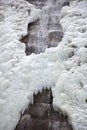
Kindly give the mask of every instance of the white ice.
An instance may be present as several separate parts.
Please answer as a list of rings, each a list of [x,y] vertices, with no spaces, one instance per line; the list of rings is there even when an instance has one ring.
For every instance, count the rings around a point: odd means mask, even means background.
[[[19,40],[22,35],[24,36],[27,32],[27,27],[28,23],[39,18],[42,12],[30,4],[21,0],[14,1],[7,3],[7,1],[2,0],[2,3],[0,7],[0,64],[0,121],[0,130],[13,130],[17,124],[21,114],[25,109],[28,105],[28,103],[33,103],[33,93],[38,93],[38,90],[42,91],[42,88],[51,87],[53,94],[53,103],[54,109],[58,110],[59,107],[63,112],[68,114],[69,120],[72,124],[75,130],[87,130],[87,21],[87,1],[85,0],[78,2],[72,1],[70,7],[65,6],[62,10],[62,18],[60,22],[63,28],[64,34],[64,38],[63,36],[62,42],[59,43],[58,47],[54,48],[47,49],[44,53],[37,55],[33,54],[27,57],[24,52],[25,46]]]

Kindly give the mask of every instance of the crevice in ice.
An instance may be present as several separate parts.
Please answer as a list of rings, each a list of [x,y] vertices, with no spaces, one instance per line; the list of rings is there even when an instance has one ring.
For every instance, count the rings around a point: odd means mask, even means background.
[[[85,101],[87,104],[87,99]]]
[[[67,1],[63,3],[63,6],[69,6],[70,4],[71,3],[67,0]]]

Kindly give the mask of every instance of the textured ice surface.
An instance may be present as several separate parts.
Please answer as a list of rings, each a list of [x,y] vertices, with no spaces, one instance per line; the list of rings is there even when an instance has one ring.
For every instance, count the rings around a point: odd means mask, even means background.
[[[22,0],[16,0],[12,1],[8,0],[4,0],[0,1],[0,130],[13,130],[15,127],[19,118],[20,118],[20,114],[23,107],[24,105],[25,107],[27,102],[27,105],[29,101],[28,100],[26,97],[26,93],[24,91],[26,91],[26,89],[24,90],[24,83],[21,82],[22,79],[20,77],[16,82],[16,79],[14,77],[14,73],[18,73],[18,72],[14,70],[18,67],[18,65],[25,56],[26,58],[24,51],[25,53],[25,47],[23,43],[19,42],[19,38],[20,39],[22,35],[26,35],[27,33],[27,29],[28,23],[33,21],[39,18],[41,14],[41,12],[39,9],[35,9],[35,7],[28,3]],[[18,85],[18,82],[22,83],[20,84],[22,85]],[[22,89],[20,88],[23,87]]]
[[[64,32],[64,37],[62,41],[58,46],[59,47],[47,49],[45,53],[37,55],[33,54],[27,57],[24,52],[25,47],[22,43],[18,41],[23,34],[24,36],[27,32],[27,24],[32,21],[36,19],[40,16],[40,10],[35,9],[33,6],[21,0],[20,1],[16,0],[15,2],[9,2],[9,7],[6,1],[2,0],[2,5],[0,8],[0,66],[0,130],[14,130],[15,127],[19,119],[21,114],[27,106],[28,104],[33,102],[33,93],[38,93],[38,90],[42,90],[43,87],[49,87],[51,86],[53,94],[53,104],[55,109],[61,108],[63,111],[69,115],[70,122],[72,123],[75,130],[87,130],[87,0],[84,1],[72,3],[70,7],[65,6],[62,11],[62,17],[61,22]]]

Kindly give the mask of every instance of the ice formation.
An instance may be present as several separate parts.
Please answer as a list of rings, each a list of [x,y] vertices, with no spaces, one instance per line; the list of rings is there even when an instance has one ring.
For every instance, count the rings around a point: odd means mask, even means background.
[[[33,93],[38,93],[38,90],[42,90],[43,87],[49,87],[51,86],[53,94],[53,102],[54,110],[60,108],[63,112],[67,113],[69,117],[69,120],[72,124],[75,130],[87,130],[87,21],[87,0],[79,1],[72,1],[70,7],[66,6],[62,8],[62,15],[61,24],[63,28],[64,34],[64,38],[63,36],[62,42],[59,43],[58,47],[54,48],[47,49],[44,53],[37,55],[33,54],[27,57],[24,52],[25,47],[19,40],[21,36],[27,34],[27,24],[32,21],[40,17],[41,12],[30,4],[21,0],[17,0],[14,2],[13,0],[9,0],[7,5],[7,1],[2,0],[0,8],[0,66],[0,130],[13,130],[17,124],[21,114],[27,106],[28,104],[33,102]]]

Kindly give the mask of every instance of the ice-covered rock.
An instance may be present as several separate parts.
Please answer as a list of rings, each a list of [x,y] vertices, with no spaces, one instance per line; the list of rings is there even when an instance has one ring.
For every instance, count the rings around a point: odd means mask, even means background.
[[[50,87],[51,86],[53,94],[53,104],[55,109],[58,110],[58,108],[69,115],[70,122],[71,122],[75,130],[86,130],[87,128],[87,86],[87,49],[86,45],[87,37],[87,30],[86,32],[87,26],[87,1],[85,0],[78,2],[74,4],[69,7],[65,6],[62,11],[62,17],[61,22],[64,32],[64,36],[58,47],[54,48],[46,49],[45,53],[37,55],[33,54],[30,56],[26,56],[24,52],[25,47],[22,43],[18,41],[23,34],[24,36],[27,32],[27,24],[32,21],[36,19],[40,16],[40,10],[35,9],[34,7],[26,2],[15,0],[17,1],[7,4],[7,1],[5,1],[5,6],[3,6],[3,0],[0,9],[1,18],[0,23],[0,79],[0,130],[13,130],[17,124],[21,114],[28,105],[28,103],[33,102],[33,93],[37,93],[38,91],[42,91],[42,88]]]

